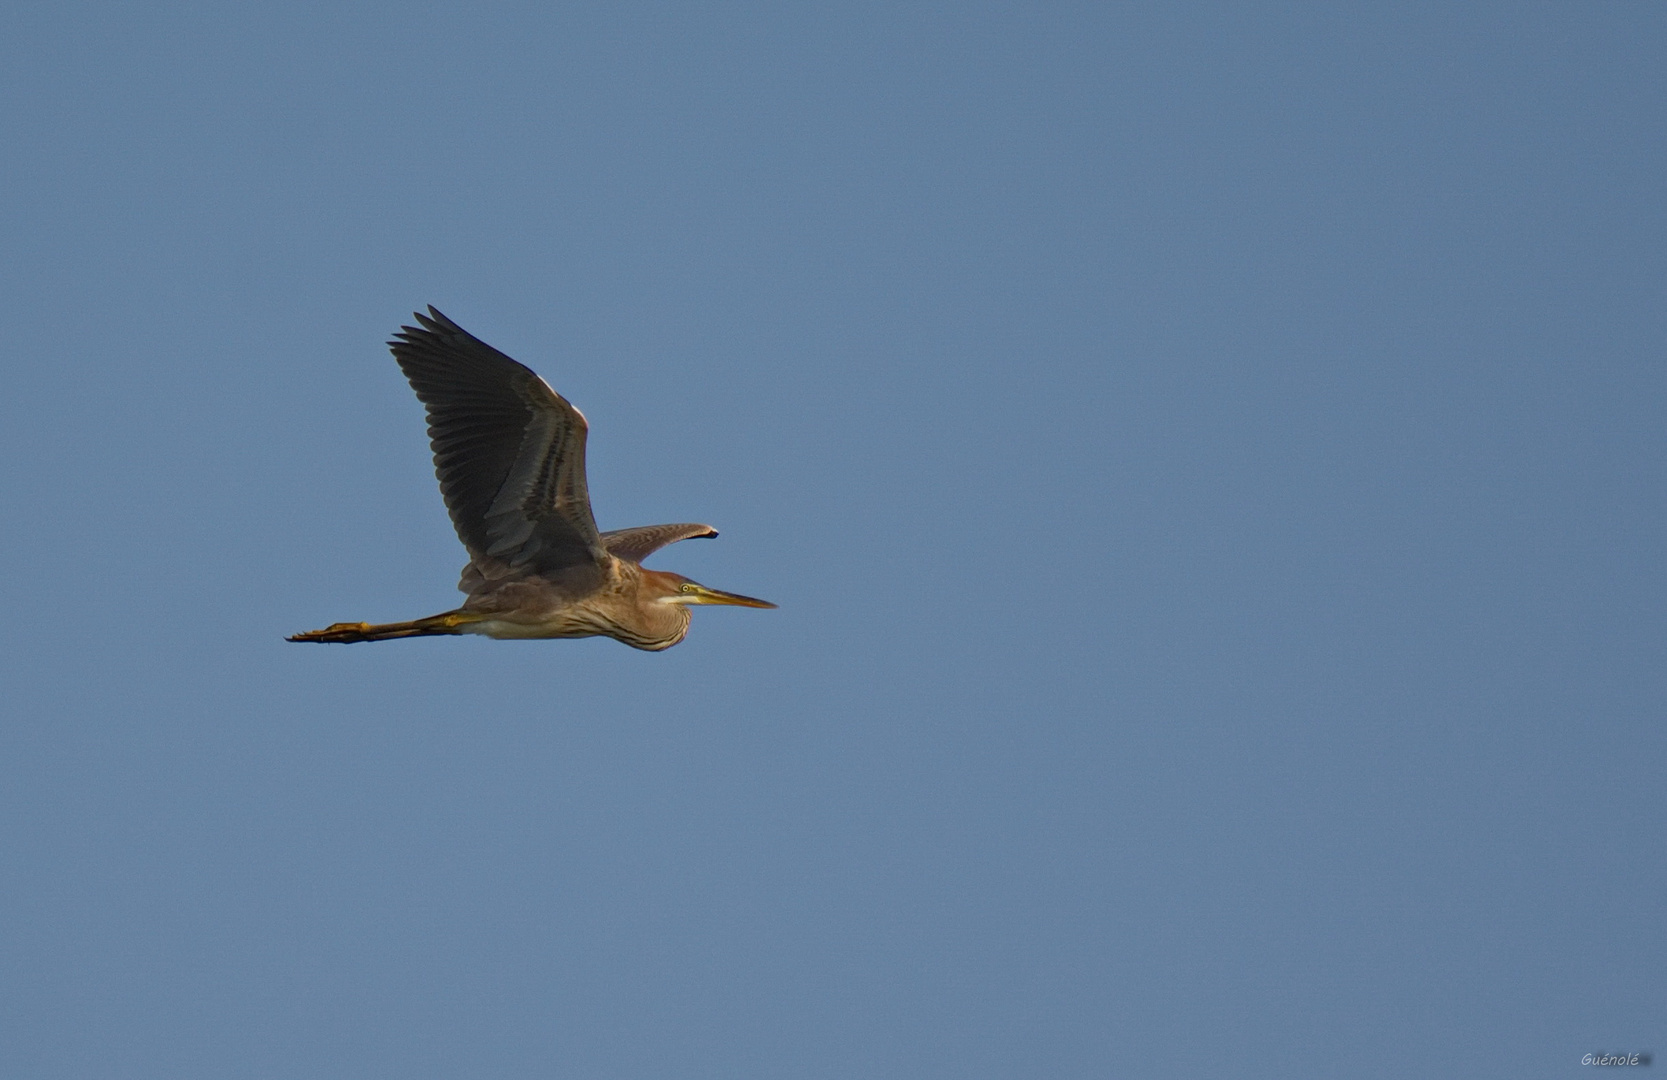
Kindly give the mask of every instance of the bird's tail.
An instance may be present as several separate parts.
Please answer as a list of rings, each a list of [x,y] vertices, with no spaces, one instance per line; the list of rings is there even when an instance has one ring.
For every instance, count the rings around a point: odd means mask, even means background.
[[[286,640],[294,642],[350,643],[420,636],[461,634],[463,625],[478,619],[459,610],[412,621],[383,624],[353,623],[335,623],[324,629],[305,632],[290,636]]]

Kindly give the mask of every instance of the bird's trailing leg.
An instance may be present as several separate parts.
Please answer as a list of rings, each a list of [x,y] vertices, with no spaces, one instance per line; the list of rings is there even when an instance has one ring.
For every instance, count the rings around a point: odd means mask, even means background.
[[[306,632],[291,636],[285,640],[294,642],[349,643],[419,636],[462,634],[461,626],[478,620],[480,616],[454,611],[418,620],[385,624],[353,623],[335,623],[324,629]]]

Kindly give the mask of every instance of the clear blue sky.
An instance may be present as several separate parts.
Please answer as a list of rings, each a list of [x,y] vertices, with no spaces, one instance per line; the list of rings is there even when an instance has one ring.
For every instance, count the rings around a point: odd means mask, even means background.
[[[7,310],[0,434],[5,623],[0,629],[0,1075],[22,1078],[1246,1078],[1579,1076],[1586,1051],[1667,1050],[1667,444],[1667,9],[1655,4],[939,5],[33,5],[8,11],[0,41],[0,273]],[[426,303],[538,370],[591,418],[590,481],[601,527],[706,520],[724,535],[667,549],[654,564],[782,605],[778,612],[702,609],[685,644],[655,656],[610,643],[431,639],[339,648],[290,646],[282,635],[340,620],[408,619],[453,607],[462,555],[435,488],[420,409],[382,343]]]

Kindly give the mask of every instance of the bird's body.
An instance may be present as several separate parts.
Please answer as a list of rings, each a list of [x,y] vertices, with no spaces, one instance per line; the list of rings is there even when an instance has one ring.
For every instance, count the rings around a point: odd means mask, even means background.
[[[471,558],[458,586],[469,597],[460,608],[424,619],[394,624],[341,623],[288,640],[340,643],[442,634],[472,634],[515,639],[608,636],[639,649],[658,651],[680,642],[690,626],[689,604],[721,604],[766,608],[774,604],[707,588],[676,574],[644,568],[640,561],[659,548],[682,539],[717,536],[709,526],[683,522],[598,533],[591,511],[583,464],[587,422],[576,409],[528,369],[471,336],[431,307],[429,316],[417,315],[421,328],[404,327],[389,346],[426,408],[438,478],[452,521]]]
[[[682,580],[613,556],[600,584],[590,589],[536,577],[508,583],[471,597],[460,610],[470,621],[460,630],[498,638],[566,638],[609,636],[641,649],[660,650],[680,642],[692,621],[687,605],[665,599],[677,595]]]

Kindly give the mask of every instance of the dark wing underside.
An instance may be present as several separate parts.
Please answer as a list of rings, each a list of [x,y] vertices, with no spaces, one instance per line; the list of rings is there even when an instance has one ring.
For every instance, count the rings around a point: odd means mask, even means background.
[[[623,560],[639,563],[650,554],[665,546],[685,539],[715,537],[719,533],[708,525],[691,523],[677,523],[631,528],[601,533],[601,542],[609,553]]]
[[[425,408],[441,492],[457,532],[476,565],[526,573],[552,574],[575,566],[597,566],[608,557],[594,523],[586,486],[584,452],[588,428],[584,416],[529,369],[467,333],[431,306],[428,315],[415,314],[421,328],[405,326],[388,345]]]

